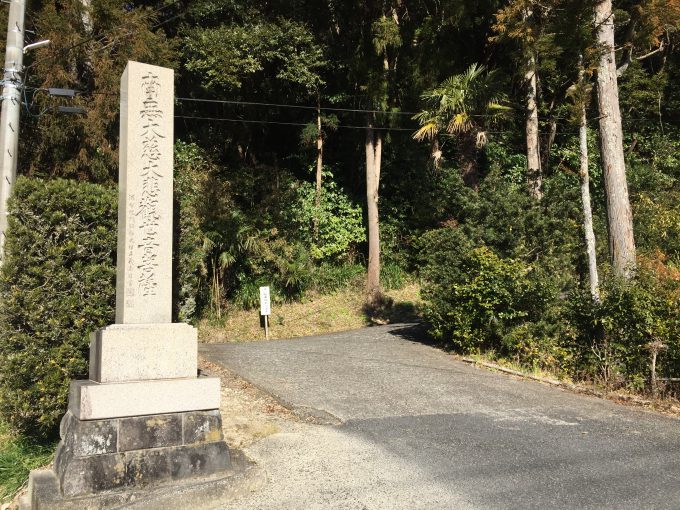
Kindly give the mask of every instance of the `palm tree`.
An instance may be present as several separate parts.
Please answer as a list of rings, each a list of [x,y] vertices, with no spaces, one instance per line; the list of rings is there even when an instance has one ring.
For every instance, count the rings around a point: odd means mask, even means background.
[[[421,97],[427,108],[413,117],[421,126],[412,137],[419,141],[428,140],[432,141],[434,165],[438,166],[441,153],[439,146],[439,137],[444,136],[454,139],[457,145],[458,161],[465,184],[477,189],[479,178],[477,164],[478,150],[486,144],[486,126],[498,115],[511,109],[501,104],[501,96],[496,93],[494,72],[486,72],[485,66],[474,63],[465,72],[450,77],[435,88],[424,93]]]

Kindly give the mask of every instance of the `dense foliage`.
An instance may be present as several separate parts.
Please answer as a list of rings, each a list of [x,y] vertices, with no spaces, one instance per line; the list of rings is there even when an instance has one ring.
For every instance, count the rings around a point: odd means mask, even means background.
[[[271,285],[274,301],[301,299],[309,292],[328,292],[360,279],[369,261],[368,205],[379,202],[382,288],[403,283],[405,274],[420,281],[432,334],[448,347],[503,356],[525,365],[610,384],[649,389],[651,353],[656,351],[658,375],[680,378],[680,349],[677,324],[680,253],[680,103],[679,2],[672,0],[616,1],[614,6],[616,59],[626,168],[638,269],[620,281],[613,259],[606,188],[596,79],[603,51],[593,17],[600,0],[363,1],[291,0],[38,0],[29,3],[29,41],[50,38],[53,44],[26,55],[26,114],[22,118],[19,173],[51,179],[62,177],[113,187],[117,174],[119,77],[128,58],[171,67],[176,70],[176,171],[175,316],[184,321],[223,313],[226,305],[256,306],[259,285]],[[62,329],[62,309],[79,293],[73,292],[50,313],[43,311],[58,268],[56,260],[37,270],[7,265],[4,289],[38,304],[28,311]],[[67,349],[84,349],[87,331],[106,318],[100,311],[59,336]],[[42,242],[28,229],[17,231],[9,249],[37,249],[60,232],[44,230]],[[54,423],[65,387],[55,384],[52,393],[39,428]],[[63,265],[75,274],[91,264],[103,272],[104,242],[77,265]],[[369,161],[381,161],[378,191],[367,196],[366,171]],[[2,331],[6,347],[30,344],[19,326]],[[595,249],[586,257],[585,210],[592,210]],[[80,355],[64,358],[63,377],[85,372]],[[108,225],[112,208],[86,209],[93,224]],[[56,210],[33,202],[25,181],[22,196],[51,222]],[[600,276],[599,297],[588,291],[593,257]],[[60,115],[58,105],[85,106],[87,116]],[[51,97],[49,86],[77,89],[75,98]],[[584,206],[581,184],[587,169],[591,207]],[[55,346],[46,343],[29,355],[50,357]],[[41,372],[19,384],[52,384]],[[19,311],[9,299],[0,312],[6,318]],[[27,398],[25,424],[37,419]],[[76,249],[68,243],[53,250]],[[4,403],[3,414],[16,413]]]
[[[301,239],[308,248],[312,258],[319,261],[336,261],[353,257],[356,252],[356,246],[366,240],[365,232],[362,222],[362,212],[360,207],[352,202],[351,198],[332,181],[327,180],[333,176],[329,173],[325,173],[327,181],[318,198],[314,186],[310,183],[306,183],[296,186],[295,195],[296,202],[290,210],[290,223],[298,229]]]
[[[0,275],[0,365],[0,410],[5,420],[19,430],[48,434],[53,432],[65,410],[70,379],[86,377],[90,332],[113,322],[113,311],[115,269],[114,265],[117,225],[117,194],[115,189],[99,185],[58,179],[49,181],[22,178],[18,180],[10,207],[10,222],[6,243],[6,260]]]

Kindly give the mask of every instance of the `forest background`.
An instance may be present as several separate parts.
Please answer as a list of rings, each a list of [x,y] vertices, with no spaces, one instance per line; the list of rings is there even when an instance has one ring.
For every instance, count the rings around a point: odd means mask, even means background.
[[[119,79],[128,59],[176,69],[176,176],[175,317],[182,321],[217,320],[228,310],[254,308],[260,285],[270,285],[275,303],[293,302],[341,291],[362,295],[368,315],[388,315],[392,304],[383,291],[411,281],[420,284],[423,316],[434,340],[449,349],[506,360],[564,378],[633,391],[674,395],[673,378],[680,378],[680,208],[680,107],[678,35],[680,4],[677,0],[608,1],[568,0],[383,0],[189,1],[35,0],[28,3],[27,43],[50,38],[51,45],[27,55],[18,173],[0,284],[0,415],[9,428],[38,437],[51,437],[65,408],[68,380],[87,375],[88,332],[113,321],[115,266]],[[58,106],[83,106],[87,115],[60,114]],[[76,89],[75,97],[56,97],[49,88]]]

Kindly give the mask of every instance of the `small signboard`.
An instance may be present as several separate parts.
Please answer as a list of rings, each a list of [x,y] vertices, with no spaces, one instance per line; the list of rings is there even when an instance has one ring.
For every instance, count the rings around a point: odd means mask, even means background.
[[[260,300],[261,308],[260,312],[262,316],[267,316],[271,314],[270,295],[270,288],[267,286],[259,288],[260,294]]]
[[[263,319],[264,319],[265,337],[268,341],[269,337],[269,329],[268,318],[271,313],[270,296],[270,290],[269,286],[259,287],[260,293],[260,313]]]

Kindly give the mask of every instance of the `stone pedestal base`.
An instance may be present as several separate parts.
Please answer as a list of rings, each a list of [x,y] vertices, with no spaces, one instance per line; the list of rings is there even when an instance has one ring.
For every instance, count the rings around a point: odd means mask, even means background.
[[[218,409],[220,405],[220,382],[218,377],[195,377],[184,379],[164,379],[110,383],[100,383],[89,380],[71,381],[68,408],[70,413],[81,420],[99,420],[113,418],[139,416],[183,412],[211,409]]]
[[[223,439],[220,413],[220,378],[197,376],[197,331],[187,324],[159,324],[115,324],[92,333],[90,349],[90,380],[71,381],[68,410],[61,423],[61,439],[52,469],[30,472],[29,493],[22,503],[22,509],[108,509],[137,497],[144,498],[161,487],[203,484],[215,479],[227,479],[232,471],[230,451]]]
[[[147,380],[196,377],[197,365],[197,329],[185,323],[168,323],[164,324],[114,324],[90,334],[90,351],[89,374],[90,380],[102,383],[125,382],[133,380]]]
[[[265,471],[237,450],[231,450],[232,468],[225,473],[216,474],[206,478],[174,481],[170,484],[161,484],[140,489],[133,488],[128,490],[106,492],[73,498],[66,498],[61,496],[56,474],[51,470],[37,470],[31,472],[30,482],[30,493],[23,496],[19,503],[19,510],[41,509],[56,510],[100,510],[104,509],[153,510],[193,509],[210,510],[222,508],[229,502],[252,493],[265,485],[267,480]]]
[[[69,411],[61,421],[61,438],[52,471],[32,472],[29,483],[28,508],[47,509],[76,508],[80,499],[95,494],[100,495],[195,479],[204,481],[216,476],[225,475],[231,468],[229,449],[223,440],[219,410],[211,410],[91,420],[80,420]]]

